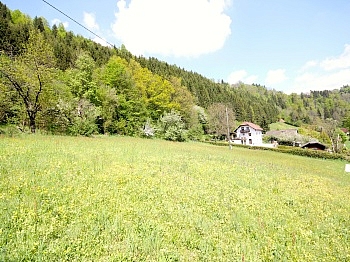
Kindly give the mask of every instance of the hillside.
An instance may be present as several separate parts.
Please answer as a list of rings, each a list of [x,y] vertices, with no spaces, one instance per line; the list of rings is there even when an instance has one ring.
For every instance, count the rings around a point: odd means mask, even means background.
[[[33,132],[38,128],[43,131],[56,134],[77,134],[88,135],[94,133],[118,134],[140,136],[144,134],[145,127],[155,130],[161,130],[156,135],[162,138],[180,140],[187,138],[200,139],[204,136],[221,132],[215,123],[219,122],[221,126],[226,125],[225,108],[230,112],[230,125],[234,126],[243,121],[253,122],[268,130],[268,125],[282,118],[296,126],[307,125],[322,126],[326,119],[334,119],[338,126],[350,124],[350,87],[346,86],[330,91],[312,91],[307,94],[293,94],[289,95],[258,85],[247,85],[243,83],[231,85],[222,81],[217,83],[195,72],[185,70],[157,59],[133,56],[124,46],[108,48],[66,30],[62,25],[50,27],[48,22],[42,17],[31,18],[17,10],[12,11],[0,2],[0,38],[1,63],[0,124],[13,124],[24,130],[29,128]],[[163,121],[172,121],[177,130],[168,132],[169,125]],[[32,67],[37,59],[41,60],[41,68]],[[43,56],[42,50],[46,50],[49,55]],[[16,73],[8,68],[16,68]]]
[[[269,130],[278,130],[276,131],[280,130],[297,129],[298,129],[298,127],[288,124],[284,122],[278,121],[280,122],[271,123],[269,126]]]

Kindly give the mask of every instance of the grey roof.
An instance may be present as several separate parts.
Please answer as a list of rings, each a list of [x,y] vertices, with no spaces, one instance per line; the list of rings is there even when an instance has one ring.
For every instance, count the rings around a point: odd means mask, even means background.
[[[276,136],[284,134],[292,135],[296,135],[298,132],[298,130],[296,129],[288,129],[284,130],[277,130],[267,131],[266,134],[268,136]]]

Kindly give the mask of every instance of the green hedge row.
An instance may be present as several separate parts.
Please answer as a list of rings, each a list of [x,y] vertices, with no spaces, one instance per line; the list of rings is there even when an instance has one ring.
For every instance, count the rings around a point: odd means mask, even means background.
[[[266,150],[278,152],[291,154],[295,155],[304,156],[315,158],[328,159],[334,159],[350,161],[350,156],[343,154],[336,153],[332,153],[325,151],[316,150],[304,149],[298,147],[294,147],[280,146],[276,148],[263,147],[257,146],[250,146],[244,145],[232,144],[232,146],[246,148],[254,150]],[[227,142],[216,142],[210,141],[212,142],[206,142],[213,145],[222,146],[229,146]]]

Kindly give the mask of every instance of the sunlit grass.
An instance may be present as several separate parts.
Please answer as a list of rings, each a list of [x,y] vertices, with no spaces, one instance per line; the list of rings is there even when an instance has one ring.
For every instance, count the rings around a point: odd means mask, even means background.
[[[269,130],[279,130],[294,129],[298,129],[298,127],[291,125],[288,124],[283,122],[274,122],[276,123],[271,123],[269,126]]]
[[[46,136],[29,136],[14,138],[0,138],[0,261],[40,260],[45,261],[75,260],[80,261],[301,261],[350,261],[350,175],[344,171],[345,162],[306,158],[273,152],[252,150],[241,148],[230,149],[199,143],[172,143],[163,141],[121,137],[81,138]]]

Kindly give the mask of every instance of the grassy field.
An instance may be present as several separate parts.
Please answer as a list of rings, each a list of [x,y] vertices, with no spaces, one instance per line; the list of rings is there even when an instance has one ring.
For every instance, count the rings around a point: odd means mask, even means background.
[[[267,151],[220,147],[198,143],[174,143],[157,140],[144,140],[135,138],[115,137],[83,138],[33,135],[15,138],[0,137],[0,261],[259,261],[350,261],[350,174],[344,171],[346,162],[314,159]]]

